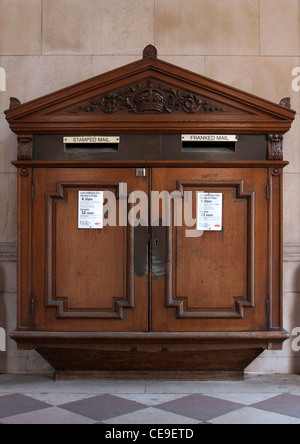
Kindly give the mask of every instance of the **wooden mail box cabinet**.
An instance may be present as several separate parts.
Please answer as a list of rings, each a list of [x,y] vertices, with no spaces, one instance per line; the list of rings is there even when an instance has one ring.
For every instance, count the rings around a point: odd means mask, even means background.
[[[142,60],[25,104],[13,98],[6,116],[11,128],[18,136],[18,160],[14,163],[18,170],[18,328],[11,335],[21,349],[35,349],[58,371],[243,371],[264,349],[279,349],[288,336],[282,325],[282,198],[283,154],[283,136],[289,129],[296,113],[290,109],[288,98],[277,105],[159,60],[155,48],[148,46]],[[107,195],[116,203],[113,215],[118,223],[83,229],[78,224],[80,206],[79,197],[83,191],[103,196],[104,220],[109,212]],[[204,196],[221,196],[221,220],[215,224],[216,230],[194,230],[185,218],[186,195],[191,197],[191,216],[196,224],[200,211],[196,204],[200,192]],[[123,222],[135,209],[139,224],[120,223],[122,212]],[[155,215],[153,202],[156,195],[173,197],[157,206]],[[164,223],[166,205],[170,210],[168,223]],[[142,208],[141,196],[146,198]]]

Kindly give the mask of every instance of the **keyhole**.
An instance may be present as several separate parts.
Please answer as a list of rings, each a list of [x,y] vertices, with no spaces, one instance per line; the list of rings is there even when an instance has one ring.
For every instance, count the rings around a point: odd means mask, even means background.
[[[155,247],[157,248],[159,244],[159,241],[156,239],[154,242]]]

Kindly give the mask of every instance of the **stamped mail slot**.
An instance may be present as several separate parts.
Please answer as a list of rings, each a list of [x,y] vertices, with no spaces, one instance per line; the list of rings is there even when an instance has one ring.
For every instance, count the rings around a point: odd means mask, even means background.
[[[77,136],[75,137],[64,137],[63,140],[65,147],[65,151],[68,152],[114,152],[119,150],[120,137],[98,136]]]

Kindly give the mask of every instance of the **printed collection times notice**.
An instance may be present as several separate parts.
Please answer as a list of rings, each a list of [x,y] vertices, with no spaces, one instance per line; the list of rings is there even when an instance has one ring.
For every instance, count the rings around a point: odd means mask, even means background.
[[[103,229],[103,213],[104,195],[104,191],[79,191],[78,198],[78,228],[83,229]]]
[[[223,227],[222,215],[223,199],[223,195],[220,193],[211,193],[197,192],[197,230],[202,231],[222,231]]]

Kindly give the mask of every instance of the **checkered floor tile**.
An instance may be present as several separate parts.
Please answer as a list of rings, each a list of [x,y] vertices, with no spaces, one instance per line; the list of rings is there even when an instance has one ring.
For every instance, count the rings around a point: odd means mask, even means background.
[[[257,384],[257,380],[245,382],[206,383],[177,381],[178,391],[187,393],[174,393],[174,383],[163,382],[138,384],[136,391],[133,384],[119,381],[115,383],[116,393],[105,393],[105,382],[59,382],[38,380],[38,384],[32,382],[15,385],[23,393],[10,393],[14,385],[1,384],[2,380],[0,375],[0,424],[123,424],[279,424],[300,424],[300,376],[292,384],[285,387],[274,382],[274,388],[269,384]],[[110,380],[109,389],[113,389],[114,383]],[[286,390],[279,393],[279,388]],[[165,392],[158,394],[158,389]]]

